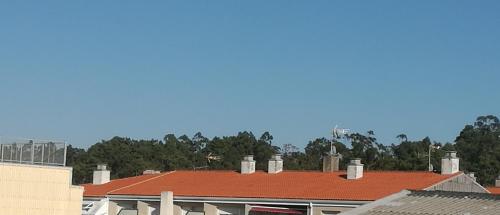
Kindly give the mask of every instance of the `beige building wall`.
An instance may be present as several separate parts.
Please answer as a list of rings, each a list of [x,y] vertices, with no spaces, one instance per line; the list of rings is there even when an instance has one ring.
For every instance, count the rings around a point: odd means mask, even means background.
[[[0,214],[19,215],[81,215],[83,192],[83,187],[71,185],[72,175],[72,168],[66,167],[57,167],[4,163],[0,163]]]

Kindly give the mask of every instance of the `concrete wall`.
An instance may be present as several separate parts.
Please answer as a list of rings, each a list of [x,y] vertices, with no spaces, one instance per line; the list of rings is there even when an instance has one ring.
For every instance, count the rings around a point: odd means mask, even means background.
[[[83,194],[83,187],[71,185],[72,175],[72,168],[62,167],[54,167],[4,163],[0,163],[0,214],[19,215],[46,215],[76,215],[81,214]]]
[[[160,198],[160,215],[174,215],[174,208],[173,197],[173,193],[169,191],[165,191],[167,192],[162,192]]]

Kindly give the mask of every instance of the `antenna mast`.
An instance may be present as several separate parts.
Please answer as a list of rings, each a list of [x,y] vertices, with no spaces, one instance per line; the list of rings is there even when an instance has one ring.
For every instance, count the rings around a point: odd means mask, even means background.
[[[338,129],[338,125],[336,125],[333,130],[332,133],[332,139],[330,143],[331,148],[330,153],[332,155],[337,154],[335,146],[332,144],[335,142],[340,142],[341,139],[345,139],[349,137],[347,136],[350,130],[351,129],[339,128]]]

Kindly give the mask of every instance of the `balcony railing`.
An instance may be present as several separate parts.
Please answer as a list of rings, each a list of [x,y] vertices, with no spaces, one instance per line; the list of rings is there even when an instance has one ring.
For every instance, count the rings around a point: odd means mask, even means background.
[[[66,142],[62,141],[49,141],[43,140],[23,139],[19,139],[11,140],[13,139],[0,138],[0,162],[18,163],[25,164],[43,165],[56,166],[66,166]]]

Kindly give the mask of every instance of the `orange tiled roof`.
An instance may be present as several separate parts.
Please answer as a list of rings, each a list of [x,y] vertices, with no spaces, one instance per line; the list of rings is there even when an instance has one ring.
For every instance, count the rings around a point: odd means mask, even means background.
[[[140,175],[142,176],[138,176],[120,179],[112,180],[111,182],[104,184],[100,185],[86,184],[80,185],[84,187],[84,196],[87,197],[100,197],[104,196],[109,192],[118,189],[126,187],[132,185],[136,183],[141,182],[159,175]]]
[[[497,194],[500,195],[500,187],[488,187],[487,190],[493,194]]]
[[[298,199],[335,200],[375,200],[400,191],[404,189],[421,190],[461,173],[453,175],[442,175],[430,172],[374,171],[366,171],[363,178],[355,180],[347,180],[344,172],[325,173],[319,172],[295,171],[287,171],[276,174],[269,174],[265,172],[257,172],[253,174],[246,175],[233,171],[174,171],[160,174],[142,176],[115,180],[103,185],[82,185],[85,187],[84,196],[89,197],[95,196],[116,195],[157,196],[163,191],[172,191],[175,196],[206,197],[247,198]]]

